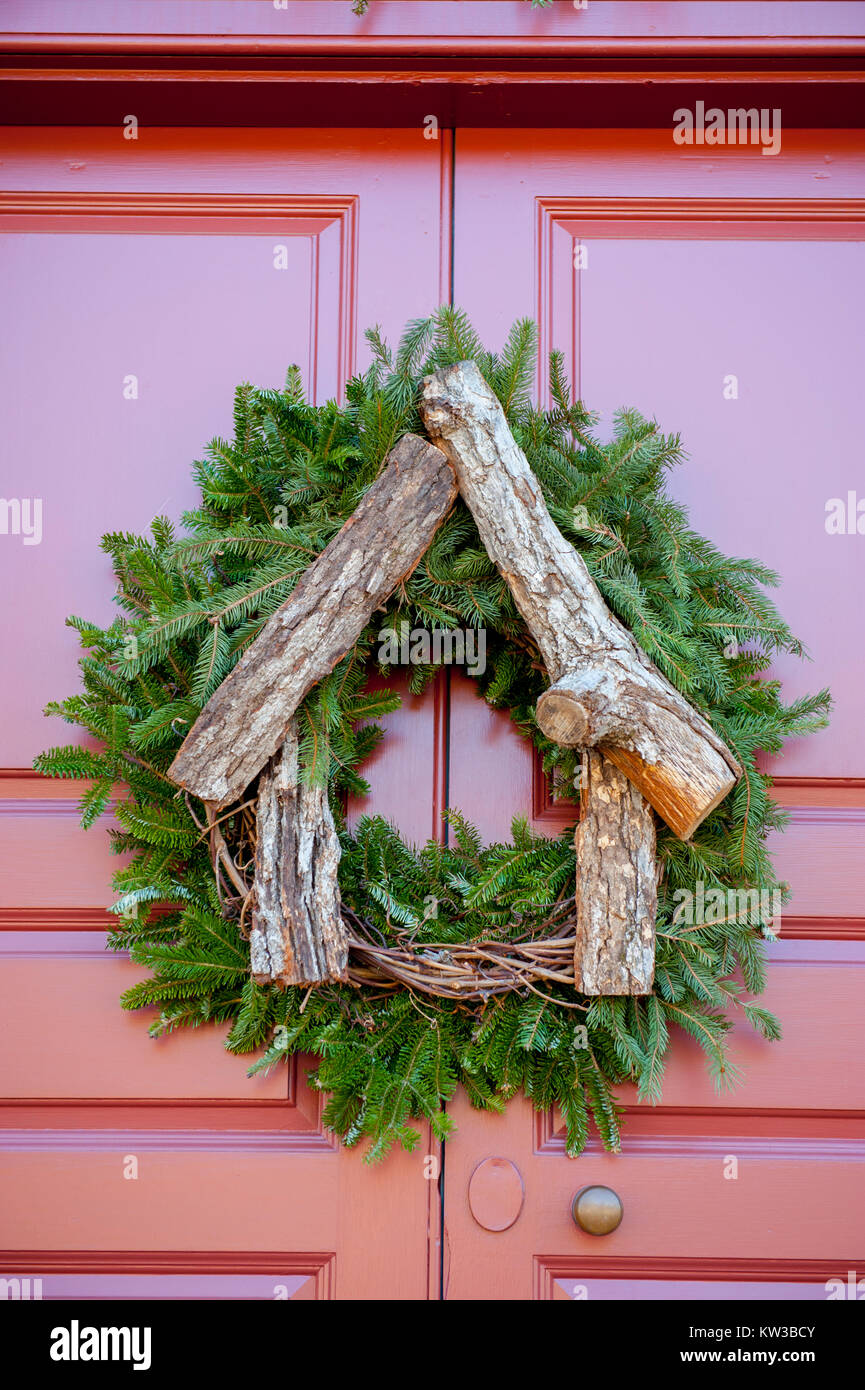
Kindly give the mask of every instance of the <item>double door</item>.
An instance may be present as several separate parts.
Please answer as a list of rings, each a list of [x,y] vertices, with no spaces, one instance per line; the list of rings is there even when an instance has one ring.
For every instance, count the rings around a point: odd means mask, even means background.
[[[748,147],[719,151],[712,169],[655,132],[424,131],[153,130],[142,160],[105,130],[22,129],[3,156],[2,269],[11,328],[4,341],[6,452],[1,492],[41,515],[39,539],[11,526],[0,540],[8,671],[0,754],[0,988],[7,1038],[0,1144],[7,1194],[1,1256],[8,1273],[42,1277],[45,1294],[404,1299],[825,1296],[825,1280],[863,1265],[862,1219],[854,1182],[863,1151],[863,1068],[856,1027],[865,976],[865,772],[856,673],[863,644],[860,538],[826,531],[826,503],[856,487],[856,363],[862,361],[862,220],[854,194],[862,152],[794,131],[773,161]],[[136,968],[103,950],[112,863],[104,834],[77,828],[73,788],[27,771],[40,748],[65,738],[40,709],[75,687],[77,643],[62,621],[69,611],[107,620],[112,596],[97,541],[103,530],[144,530],[155,513],[177,516],[193,499],[189,465],[212,435],[228,433],[234,384],[281,382],[288,362],[300,363],[311,396],[324,401],[365,358],[362,329],[378,322],[393,341],[405,323],[453,297],[495,348],[518,315],[537,319],[543,351],[561,347],[582,398],[603,416],[628,403],[682,434],[692,459],[672,484],[700,529],[730,553],[755,554],[783,573],[780,605],[815,662],[778,667],[790,694],[830,683],[837,703],[832,728],[776,760],[777,794],[793,815],[777,854],[795,895],[771,960],[769,1002],[785,1022],[784,1042],[770,1046],[745,1033],[733,1043],[747,1083],[717,1097],[688,1038],[676,1038],[662,1105],[640,1108],[628,1092],[623,1154],[566,1158],[559,1121],[516,1099],[503,1117],[478,1114],[458,1095],[445,1160],[430,1139],[372,1169],[330,1141],[301,1065],[253,1082],[208,1029],[155,1042],[116,1002]],[[445,803],[458,807],[490,838],[505,838],[515,812],[554,832],[569,812],[552,798],[527,746],[457,672],[419,700],[407,695],[370,767],[369,809],[387,812],[417,841],[438,832]],[[573,1193],[595,1182],[617,1191],[626,1217],[610,1236],[587,1236],[570,1217]],[[815,198],[813,178],[827,153],[833,158],[832,199]]]

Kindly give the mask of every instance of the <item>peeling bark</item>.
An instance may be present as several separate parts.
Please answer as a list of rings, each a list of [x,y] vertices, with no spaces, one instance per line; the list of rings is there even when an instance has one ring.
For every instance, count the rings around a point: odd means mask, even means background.
[[[402,579],[412,572],[455,502],[457,491],[454,475],[443,453],[417,436],[405,435],[389,453],[383,471],[337,535],[309,567],[286,602],[274,613],[238,664],[215,692],[188,734],[168,771],[172,781],[219,808],[237,801],[267,760],[280,748],[295,710],[313,685],[327,675],[358,638],[375,610],[383,605]]]
[[[309,985],[347,979],[348,943],[342,916],[338,874],[340,848],[325,788],[304,786],[300,782],[296,721],[292,720],[284,745],[262,772],[259,783],[253,907],[250,940],[252,977],[261,984],[277,981],[286,985]]]
[[[653,811],[634,785],[597,751],[588,749],[583,756],[581,816],[576,832],[578,871],[576,894],[577,926],[575,953],[575,988],[589,996],[645,995],[651,992],[653,983],[657,889],[656,840]]]

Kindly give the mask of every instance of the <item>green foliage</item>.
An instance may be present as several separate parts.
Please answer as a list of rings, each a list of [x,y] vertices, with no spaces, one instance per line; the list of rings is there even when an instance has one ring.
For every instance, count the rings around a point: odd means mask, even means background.
[[[764,591],[776,577],[756,561],[726,557],[696,532],[666,490],[667,473],[682,459],[680,441],[630,410],[619,412],[610,441],[598,439],[593,418],[572,396],[559,355],[551,357],[551,409],[531,407],[537,341],[531,322],[516,323],[500,357],[486,351],[463,313],[445,307],[430,319],[410,324],[395,354],[370,330],[371,366],[346,385],[346,404],[308,405],[292,367],[282,390],[237,388],[233,441],[215,439],[194,471],[202,499],[177,536],[167,518],[155,520],[150,538],[116,533],[102,539],[116,576],[118,615],[107,629],[70,617],[80,636],[82,691],[47,709],[89,734],[88,747],[57,746],[35,760],[40,772],[90,781],[81,804],[83,825],[95,823],[117,783],[126,787],[112,844],[124,861],[114,877],[118,926],[110,942],[152,973],[123,996],[124,1007],[153,1009],[152,1034],[216,1023],[227,1028],[226,1048],[256,1056],[250,1072],[265,1070],[301,1050],[319,1056],[313,1082],[329,1095],[324,1119],[349,1144],[364,1143],[371,1158],[419,1140],[411,1120],[426,1119],[440,1137],[450,1129],[445,1105],[460,1083],[476,1107],[497,1111],[520,1089],[540,1108],[557,1104],[565,1120],[569,1153],[583,1149],[591,1118],[609,1149],[620,1143],[613,1085],[631,1079],[648,1102],[658,1100],[672,1028],[695,1038],[719,1087],[737,1079],[725,1045],[736,1011],[769,1040],[779,1035],[777,1021],[749,998],[764,988],[763,938],[773,931],[765,909],[692,925],[677,912],[680,890],[773,890],[778,886],[764,842],[783,821],[754,758],[826,723],[828,692],[783,705],[778,682],[766,676],[773,653],[802,651]],[[655,993],[647,998],[585,1000],[559,986],[496,997],[477,1009],[408,992],[329,986],[311,992],[258,986],[249,977],[249,949],[237,922],[224,916],[202,830],[205,808],[177,790],[165,773],[202,706],[374,482],[386,452],[405,431],[424,432],[416,409],[420,379],[429,369],[472,356],[502,402],[563,535],[579,551],[609,605],[662,670],[738,752],[746,777],[687,844],[659,830],[661,877]],[[481,696],[510,715],[565,784],[575,777],[575,753],[548,743],[534,723],[533,708],[546,682],[538,653],[463,504],[459,504],[420,563],[356,645],[301,706],[301,760],[305,777],[329,786],[334,808],[341,792],[366,793],[361,766],[382,735],[376,720],[399,704],[396,694],[370,681],[381,627],[485,626],[488,668],[476,681]],[[483,845],[475,829],[451,809],[448,843],[409,847],[381,817],[364,817],[353,834],[340,822],[342,899],[381,941],[447,949],[447,943],[545,933],[567,912],[575,890],[571,833],[549,841],[515,820],[510,844]],[[243,807],[236,807],[221,824],[227,840],[238,833]],[[412,688],[421,688],[434,672],[421,668]]]

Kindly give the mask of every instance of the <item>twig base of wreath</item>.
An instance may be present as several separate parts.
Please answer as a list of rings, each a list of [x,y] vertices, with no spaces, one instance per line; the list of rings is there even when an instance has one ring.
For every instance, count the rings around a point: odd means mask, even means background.
[[[358,987],[391,989],[404,988],[476,1006],[495,996],[512,993],[533,993],[569,1008],[584,1010],[587,1006],[549,995],[550,986],[559,985],[575,989],[574,961],[576,940],[573,899],[562,903],[539,936],[536,931],[522,939],[481,939],[463,943],[413,943],[407,938],[404,945],[391,947],[369,940],[367,925],[350,912],[348,981]]]
[[[402,988],[464,1002],[469,1006],[483,1005],[489,998],[512,992],[534,993],[546,997],[551,986],[575,987],[575,950],[577,941],[578,905],[574,897],[558,902],[541,924],[522,937],[489,938],[457,943],[415,942],[410,928],[401,933],[400,945],[387,946],[374,927],[343,903],[340,907],[342,935],[349,957],[338,978],[358,988],[391,991]],[[236,818],[231,812],[200,827],[208,836],[215,877],[225,917],[236,922],[246,940],[257,931],[253,924],[259,912],[256,883],[247,870],[260,868],[261,848],[257,829],[262,820],[271,820],[271,808],[255,796],[239,807]],[[268,980],[284,987],[327,983],[327,972],[299,974],[288,950],[277,963],[270,951]],[[236,842],[230,845],[223,828],[228,820],[237,825]],[[584,1005],[557,997],[556,1002],[570,1008],[585,1009]],[[265,776],[265,803],[270,800],[270,782]]]

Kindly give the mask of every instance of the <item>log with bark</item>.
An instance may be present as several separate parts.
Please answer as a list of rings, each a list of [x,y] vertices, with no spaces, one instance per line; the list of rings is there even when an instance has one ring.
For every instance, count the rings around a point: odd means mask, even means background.
[[[383,471],[336,536],[304,573],[290,597],[268,620],[258,637],[208,702],[188,734],[168,771],[173,781],[219,809],[239,799],[250,781],[283,744],[292,716],[313,685],[327,675],[357,640],[375,610],[383,605],[403,578],[412,572],[455,502],[457,490],[454,474],[444,454],[419,436],[405,435],[388,454]]]
[[[652,991],[657,884],[653,806],[680,836],[687,837],[733,786],[741,769],[712,728],[666,680],[606,606],[581,557],[552,523],[540,487],[510,430],[500,404],[473,362],[441,369],[424,381],[422,413],[430,436],[449,456],[485,547],[511,589],[518,608],[538,646],[552,684],[539,701],[536,713],[540,727],[556,742],[569,746],[599,746],[583,761],[587,773],[576,840],[578,868],[575,979],[586,994],[643,994]]]
[[[552,684],[537,703],[538,726],[555,742],[568,746],[597,746],[635,785],[680,838],[687,839],[734,785],[742,771],[736,759],[710,725],[667,680],[607,607],[578,552],[565,540],[549,515],[540,487],[509,428],[502,407],[472,361],[441,369],[424,380],[422,413],[430,436],[447,453],[487,550],[511,588],[516,603],[539,648]]]
[[[293,718],[281,749],[268,763],[259,778],[254,881],[250,940],[252,977],[260,984],[309,985],[347,979],[348,941],[342,916],[338,874],[340,848],[325,787],[303,785],[300,774],[297,723]]]
[[[606,757],[591,749],[584,751],[581,784],[581,814],[576,833],[578,871],[576,889],[575,988],[590,996],[642,995],[650,992],[653,982],[657,893],[656,838],[653,810],[634,785]]]

